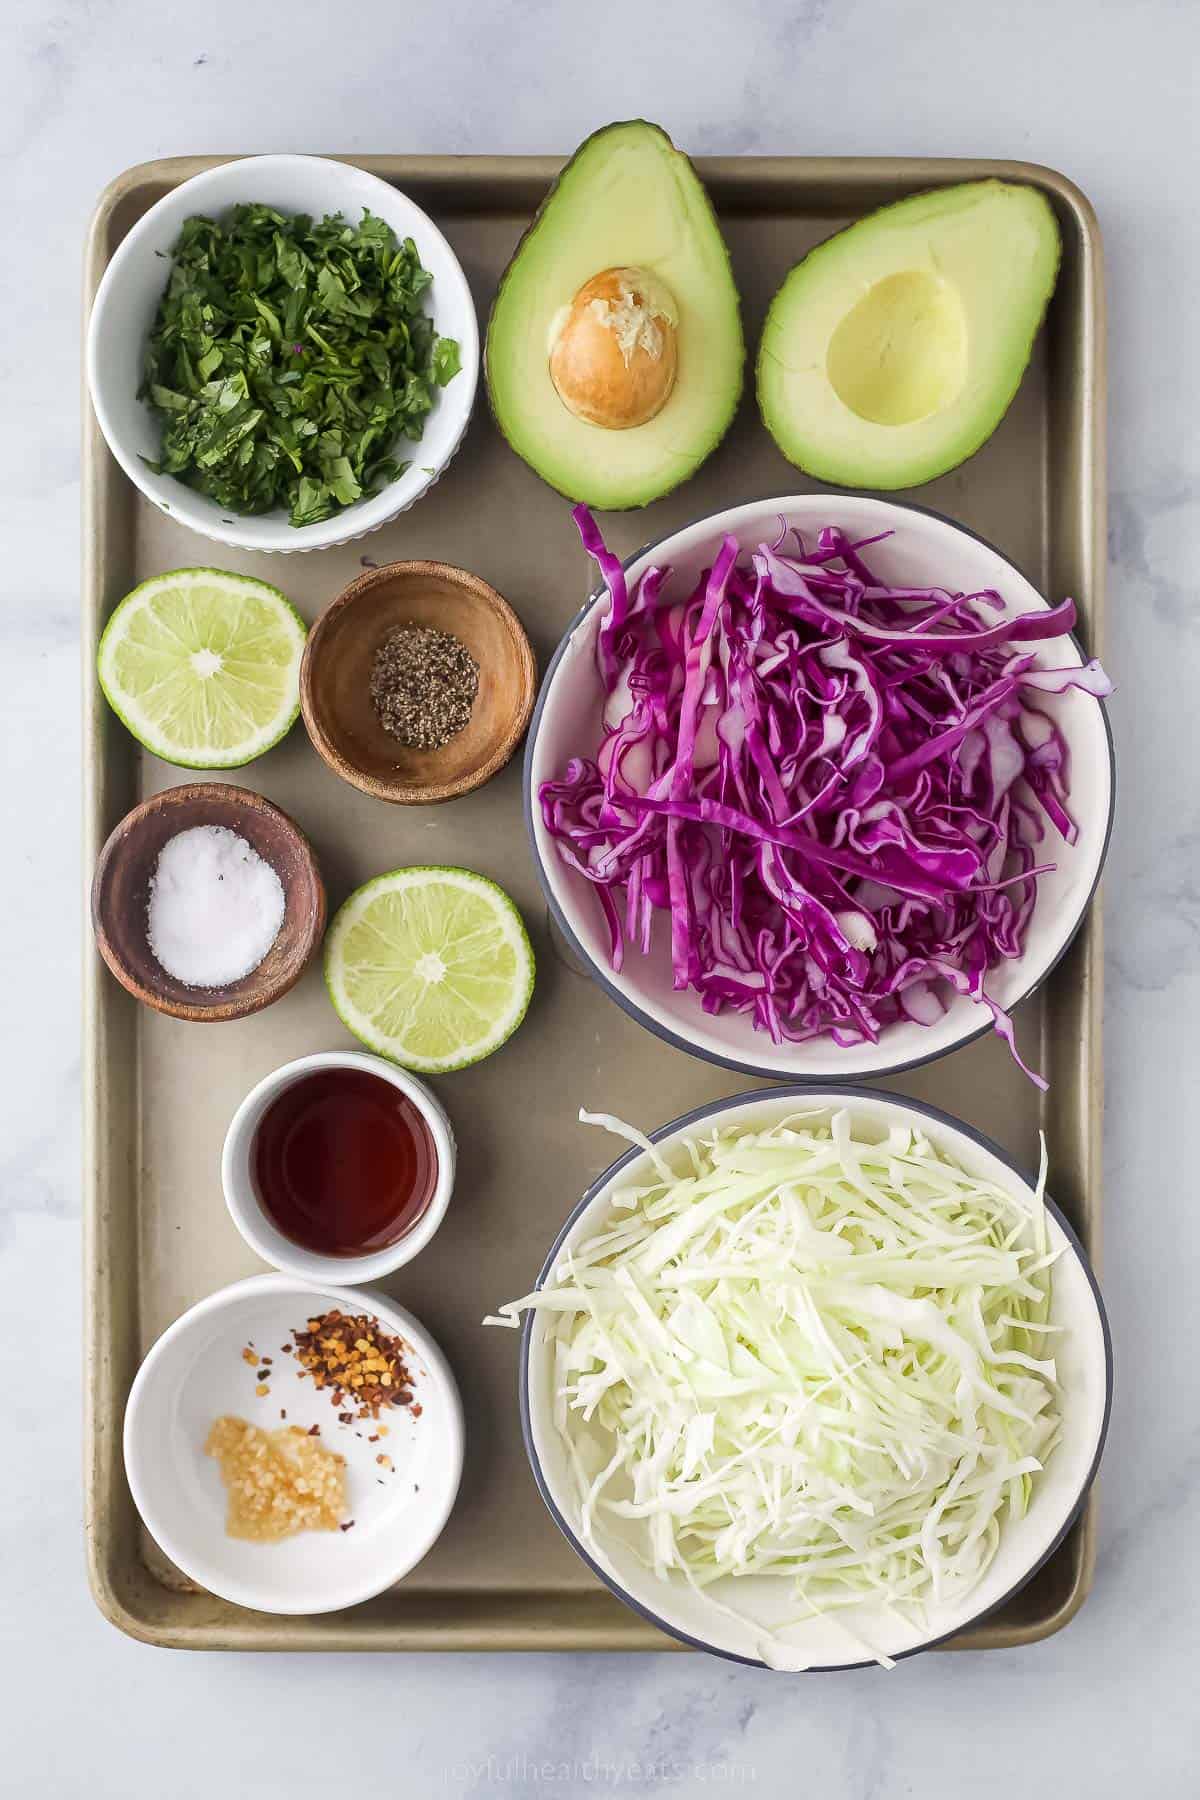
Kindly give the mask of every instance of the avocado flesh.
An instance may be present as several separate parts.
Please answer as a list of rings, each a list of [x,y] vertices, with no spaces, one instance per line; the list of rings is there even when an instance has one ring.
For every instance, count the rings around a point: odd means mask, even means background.
[[[764,420],[785,456],[809,474],[834,484],[887,490],[919,485],[958,466],[993,434],[1017,391],[1057,276],[1061,247],[1059,229],[1047,198],[1035,188],[990,180],[919,194],[869,215],[820,245],[790,271],[770,306],[756,366],[759,402]]]
[[[717,445],[734,416],[742,386],[744,348],[739,303],[726,248],[708,197],[690,163],[658,127],[640,121],[609,126],[588,139],[565,167],[513,257],[492,304],[484,366],[495,420],[511,445],[547,482],[569,498],[614,511],[646,504],[686,480]],[[549,351],[554,324],[587,280],[609,267],[646,269],[664,282],[675,302],[678,364],[674,387],[662,410],[644,424],[619,431],[586,423],[568,411],[549,377]]]

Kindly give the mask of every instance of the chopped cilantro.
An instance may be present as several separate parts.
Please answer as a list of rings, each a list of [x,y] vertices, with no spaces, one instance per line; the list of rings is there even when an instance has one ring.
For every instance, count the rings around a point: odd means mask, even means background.
[[[435,342],[433,354],[433,370],[438,387],[445,387],[461,369],[460,347],[455,339],[438,337]]]
[[[174,249],[171,273],[148,340],[140,396],[148,400],[162,421],[162,444],[155,471],[172,474],[234,513],[257,514],[284,507],[294,527],[315,523],[380,490],[410,466],[395,455],[399,441],[417,442],[437,394],[461,367],[457,341],[439,337],[421,301],[432,280],[410,238],[400,243],[386,222],[366,210],[356,227],[337,214],[317,222],[305,215],[288,217],[258,203],[235,207],[223,225],[199,216],[186,220]]]

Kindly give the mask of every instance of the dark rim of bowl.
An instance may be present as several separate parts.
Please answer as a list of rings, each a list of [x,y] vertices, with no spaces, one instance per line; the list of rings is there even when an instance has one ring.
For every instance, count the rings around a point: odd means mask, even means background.
[[[1046,1194],[1045,1205],[1061,1229],[1089,1285],[1101,1329],[1105,1363],[1105,1401],[1095,1451],[1076,1498],[1057,1534],[1037,1561],[993,1603],[948,1632],[895,1654],[894,1661],[906,1660],[960,1637],[1002,1608],[1029,1583],[1061,1545],[1081,1513],[1102,1459],[1111,1415],[1114,1379],[1111,1333],[1103,1298],[1088,1256],[1060,1207]],[[1029,1188],[1037,1185],[992,1138],[938,1107],[859,1084],[828,1084],[817,1092],[807,1083],[791,1083],[730,1096],[693,1110],[647,1134],[653,1144],[740,1106],[792,1097],[806,1104],[823,1097],[886,1103],[929,1118],[960,1133],[996,1157]],[[534,1444],[529,1399],[529,1369],[535,1313],[526,1313],[521,1332],[518,1386],[522,1435],[530,1467],[542,1501],[571,1548],[612,1594],[648,1623],[675,1640],[725,1660],[756,1668],[768,1668],[763,1661],[720,1648],[678,1628],[633,1597],[588,1554],[553,1498]],[[620,1156],[593,1182],[569,1214],[557,1236],[534,1285],[536,1292],[545,1285],[563,1244],[584,1211],[627,1165],[645,1152],[635,1146]],[[865,1658],[849,1663],[823,1665],[798,1673],[825,1674],[878,1666],[875,1658]]]
[[[522,806],[536,874],[552,918],[586,972],[621,1010],[663,1041],[699,1059],[734,1072],[772,1080],[824,1083],[828,1077],[783,1070],[765,1061],[747,1061],[721,1055],[678,1034],[651,1017],[632,997],[622,992],[582,945],[554,895],[541,855],[534,823],[533,760],[547,698],[559,665],[577,629],[607,591],[602,585],[593,591],[566,628],[545,670],[528,728],[522,766]],[[1108,752],[1110,786],[1108,815],[1095,878],[1058,950],[1041,975],[1010,1002],[1006,1010],[1011,1011],[1038,992],[1070,949],[1096,896],[1111,842],[1116,808],[1116,758],[1112,731],[1104,701],[1098,701]],[[1040,587],[1014,561],[983,536],[936,509],[888,499],[862,490],[840,490],[828,496],[833,510],[839,498],[864,499],[929,517],[976,541],[999,558],[1044,600]],[[909,1072],[962,1049],[994,1030],[989,1018],[952,1044],[915,1057],[864,1070],[847,1068],[852,1078],[873,1081]],[[698,519],[651,540],[622,561],[624,571],[668,540],[704,522]],[[738,504],[770,506],[777,499],[782,507],[797,495],[788,494]],[[1074,631],[1065,634],[1085,664],[1088,658]]]

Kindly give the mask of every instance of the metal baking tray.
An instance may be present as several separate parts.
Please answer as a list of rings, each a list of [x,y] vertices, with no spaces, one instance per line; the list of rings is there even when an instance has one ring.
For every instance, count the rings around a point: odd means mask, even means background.
[[[132,1636],[164,1646],[231,1649],[678,1649],[599,1585],[563,1540],[539,1500],[522,1447],[516,1399],[516,1338],[480,1329],[483,1313],[528,1289],[567,1211],[611,1155],[602,1135],[575,1122],[580,1104],[617,1112],[648,1128],[750,1083],[663,1044],[611,1004],[552,936],[524,837],[517,764],[478,793],[438,809],[389,808],[341,784],[319,761],[298,724],[285,743],[239,775],[299,820],[316,846],[334,905],[369,875],[408,862],[465,863],[499,880],[521,905],[535,942],[539,982],[528,1020],[509,1046],[485,1063],[436,1083],[460,1138],[460,1174],[450,1216],[432,1245],[386,1285],[432,1329],[456,1368],[467,1411],[468,1453],[460,1500],[443,1538],[407,1580],[370,1603],[327,1617],[276,1618],[242,1610],[193,1588],[144,1535],[124,1479],[120,1441],[124,1405],[139,1360],[162,1329],[195,1300],[258,1267],[225,1215],[218,1158],[227,1121],[248,1086],[285,1058],[347,1042],[315,967],[278,1006],[241,1022],[193,1026],[140,1009],[105,972],[89,941],[85,953],[86,1526],[91,1587],[102,1613]],[[787,268],[814,243],[864,211],[917,190],[992,175],[1033,182],[1050,195],[1064,231],[1064,266],[1049,316],[1013,408],[991,441],[968,464],[921,490],[918,498],[995,542],[1050,596],[1074,595],[1088,651],[1102,652],[1105,515],[1103,286],[1098,226],[1087,200],[1059,174],[1023,163],[901,159],[721,158],[699,160],[731,250],[752,348],[770,297]],[[183,530],[137,494],[108,454],[85,401],[83,570],[85,866],[90,869],[106,834],[132,803],[182,776],[141,752],[103,702],[93,675],[97,636],[110,609],[140,578],[206,560],[280,584],[311,620],[368,559],[438,558],[465,565],[498,586],[523,618],[543,666],[593,581],[563,502],[504,446],[481,399],[464,445],[446,476],[413,510],[368,538],[322,553],[275,558],[223,550]],[[1068,955],[1018,1014],[1022,1042],[1051,1080],[1043,1100],[992,1038],[884,1085],[949,1108],[1032,1166],[1039,1128],[1048,1135],[1053,1191],[1095,1259],[1100,1231],[1101,914],[1095,905]],[[511,252],[561,163],[553,158],[380,157],[351,159],[407,191],[445,230],[472,281],[481,320]],[[645,512],[608,517],[604,526],[622,554],[719,507],[815,486],[785,462],[758,421],[751,382],[733,431],[695,479]],[[1063,1544],[1020,1594],[951,1647],[1014,1646],[1047,1637],[1073,1617],[1092,1582],[1095,1496]],[[127,170],[102,195],[87,244],[86,304],[119,240],[159,196],[221,158],[176,158]]]

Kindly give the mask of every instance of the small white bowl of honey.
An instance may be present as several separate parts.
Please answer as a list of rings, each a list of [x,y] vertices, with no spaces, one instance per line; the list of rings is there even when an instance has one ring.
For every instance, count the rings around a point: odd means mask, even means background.
[[[335,1051],[306,1056],[277,1068],[249,1091],[229,1125],[222,1156],[222,1182],[229,1213],[242,1236],[264,1261],[289,1274],[316,1283],[360,1283],[378,1280],[411,1261],[432,1238],[444,1218],[455,1182],[456,1146],[449,1118],[432,1092],[411,1074],[386,1060],[363,1052]]]

